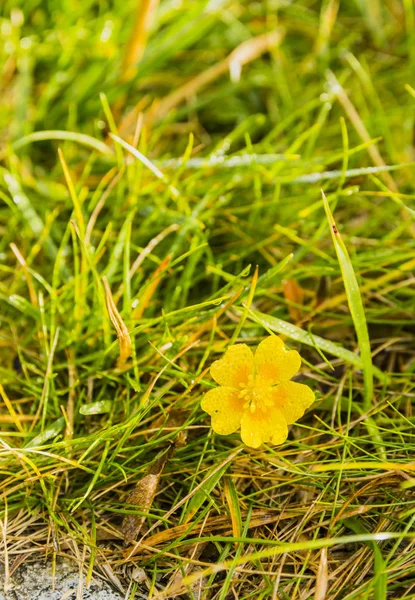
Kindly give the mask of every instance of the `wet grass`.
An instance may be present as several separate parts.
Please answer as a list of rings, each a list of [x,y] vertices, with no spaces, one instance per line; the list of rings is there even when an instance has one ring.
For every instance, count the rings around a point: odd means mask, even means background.
[[[415,304],[414,145],[415,94],[413,90],[415,17],[411,1],[327,2],[142,1],[146,19],[136,13],[136,2],[93,0],[67,3],[7,0],[1,4],[0,287],[0,431],[2,553],[8,579],[25,559],[70,557],[89,577],[104,577],[127,598],[277,598],[354,599],[415,598],[414,490]],[[285,445],[252,450],[243,446],[238,435],[215,436],[199,400],[213,384],[207,368],[235,340],[255,345],[269,332],[277,333],[304,357],[300,380],[314,388],[318,401],[292,429]]]

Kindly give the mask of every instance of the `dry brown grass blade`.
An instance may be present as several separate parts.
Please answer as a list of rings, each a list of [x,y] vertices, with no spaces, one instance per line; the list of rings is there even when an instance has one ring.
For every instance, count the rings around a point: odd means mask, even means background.
[[[3,588],[6,594],[10,589],[10,571],[9,564],[8,541],[8,536],[7,532],[8,524],[8,503],[6,497],[3,498],[4,506],[4,514],[3,519],[4,520],[0,519],[0,527],[2,532],[3,548],[2,556],[4,565]]]
[[[374,164],[379,167],[384,167],[386,164],[376,145],[374,144],[369,144],[372,138],[366,128],[357,110],[344,89],[333,73],[329,72],[328,75],[328,80],[339,101],[349,118],[352,124],[362,141],[368,144],[367,150]],[[390,174],[384,171],[381,176],[392,191],[398,192],[398,188],[394,180]]]
[[[239,70],[248,63],[258,58],[263,54],[279,45],[283,37],[282,30],[276,30],[250,39],[242,43],[223,60],[199,74],[191,80],[174,91],[158,102],[156,107],[151,117],[156,120],[161,119],[168,114],[171,110],[179,105],[188,98],[196,95],[202,88],[216,80],[230,70]],[[119,130],[121,136],[128,136],[135,124],[137,109],[133,108],[124,118],[121,122]]]
[[[316,581],[316,587],[315,591],[314,600],[325,600],[327,592],[328,582],[328,573],[327,552],[327,548],[323,548],[321,552],[319,566]]]
[[[375,479],[370,481],[362,487],[360,487],[352,494],[346,499],[337,513],[334,518],[331,525],[333,527],[340,521],[348,516],[352,516],[348,511],[346,515],[347,508],[353,504],[357,504],[356,510],[359,514],[364,508],[364,502],[359,500],[359,496],[364,496],[367,491],[376,488],[380,485],[386,485],[385,477],[381,474],[379,474],[379,477]],[[390,477],[389,473],[387,476],[388,480],[392,483],[396,481],[394,477]],[[383,478],[380,484],[379,482],[379,478]]]
[[[30,299],[33,306],[38,307],[38,301],[34,287],[31,275],[30,273],[25,259],[15,244],[11,242],[10,247],[16,257],[17,260],[21,266],[24,272],[29,292]]]
[[[187,564],[182,567],[178,568],[173,576],[167,584],[165,589],[178,589],[182,588],[184,579],[196,570],[199,570],[198,559],[209,543],[205,542],[203,543],[199,543],[189,549],[187,559]],[[206,585],[206,578],[202,578],[192,587],[193,597],[201,600],[203,591]],[[175,595],[170,598],[178,597]],[[156,599],[157,595],[152,598]]]
[[[133,314],[133,318],[137,320],[141,318],[145,310],[149,304],[153,296],[167,269],[173,255],[169,255],[163,259],[153,274],[150,281],[148,286],[140,299],[138,307],[135,310]]]
[[[66,406],[67,422],[65,430],[65,439],[72,439],[73,435],[74,427],[74,410],[76,393],[75,391],[75,387],[77,375],[75,363],[73,349],[68,349],[66,353],[67,358],[68,376],[68,381],[69,387],[67,404]]]
[[[199,536],[202,529],[207,534],[213,531],[224,530],[232,533],[232,519],[227,516],[213,517],[208,523],[203,523],[188,522],[157,533],[147,538],[143,547],[139,546],[128,548],[125,552],[125,556],[129,558],[145,552],[147,547],[154,547],[172,540],[183,535],[187,532],[190,537]],[[281,519],[288,519],[293,518],[293,515],[287,513],[282,516],[280,510],[270,511],[259,510],[253,512],[249,527],[252,528],[258,527],[275,522]],[[247,518],[248,514],[246,511],[241,513],[243,519]]]
[[[130,279],[134,275],[144,261],[147,256],[151,254],[154,249],[166,236],[175,231],[179,230],[179,224],[172,224],[159,233],[158,235],[151,239],[147,245],[140,253],[137,257],[130,269],[129,274]]]
[[[138,0],[137,3],[134,26],[127,46],[122,65],[122,71],[121,80],[125,82],[131,80],[136,74],[138,64],[142,57],[147,44],[148,35],[156,12],[159,4],[159,0]]]
[[[148,255],[149,256],[159,243],[167,236],[171,233],[179,229],[179,224],[172,224],[165,229],[161,231],[158,235],[151,239],[149,243],[143,249],[139,254],[135,260],[129,271],[129,278],[131,279],[140,267]],[[124,288],[124,284],[122,282],[115,296],[115,301],[117,302],[123,292]]]
[[[85,246],[87,247],[90,245],[92,233],[99,215],[108,197],[123,175],[125,171],[124,165],[119,171],[114,167],[107,172],[102,178],[101,185],[106,188],[96,205],[91,215],[86,228],[85,239]]]
[[[121,316],[118,311],[112,297],[111,290],[105,275],[102,279],[104,284],[106,304],[109,317],[116,331],[120,350],[120,355],[117,363],[117,367],[120,368],[125,365],[126,361],[131,355],[131,339],[127,328],[123,321]]]
[[[0,423],[8,424],[16,422],[14,417],[11,415],[0,414]],[[18,420],[21,422],[29,422],[34,420],[35,419],[35,415],[18,415]]]

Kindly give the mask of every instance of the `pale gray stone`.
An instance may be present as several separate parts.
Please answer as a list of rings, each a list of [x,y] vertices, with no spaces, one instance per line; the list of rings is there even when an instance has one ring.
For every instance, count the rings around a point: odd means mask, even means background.
[[[83,580],[82,596],[78,595],[79,579],[79,572],[71,561],[60,560],[57,564],[53,589],[52,572],[51,564],[40,561],[31,563],[28,561],[18,568],[9,581],[5,581],[4,567],[0,563],[0,600],[123,600],[123,596],[113,590],[108,584],[96,577],[90,583],[89,588],[85,588],[85,575]]]

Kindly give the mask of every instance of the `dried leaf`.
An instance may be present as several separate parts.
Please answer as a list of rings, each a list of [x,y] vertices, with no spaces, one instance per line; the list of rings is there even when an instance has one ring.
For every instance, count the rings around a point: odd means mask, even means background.
[[[154,497],[156,493],[160,477],[161,472],[156,474],[149,473],[139,481],[133,491],[127,497],[125,501],[126,505],[133,505],[143,512],[148,512],[152,505]],[[131,514],[124,517],[122,524],[122,531],[124,538],[124,544],[129,544],[136,540],[141,529],[145,519],[145,515]]]
[[[160,477],[167,462],[173,455],[177,449],[186,445],[187,441],[187,431],[181,431],[175,438],[173,443],[168,447],[167,452],[164,448],[160,456],[150,468],[147,474],[137,483],[135,487],[125,500],[125,504],[137,506],[143,512],[148,512],[152,505],[157,489]],[[126,545],[136,540],[141,530],[145,519],[145,515],[128,515],[124,517],[122,524],[122,531]],[[175,409],[171,409],[165,427],[181,427],[188,416],[189,412]],[[163,424],[161,421],[155,421],[154,427],[160,429]]]
[[[163,451],[158,459],[150,467],[147,474],[137,483],[135,487],[125,499],[125,505],[135,505],[142,513],[148,513],[152,505],[157,489],[160,478],[166,463],[173,454],[175,450],[175,445],[170,445],[168,449]],[[124,517],[121,528],[124,538],[125,546],[136,540],[140,532],[146,517],[146,515],[131,514]]]
[[[297,306],[293,306],[291,303],[299,305],[303,305],[304,295],[304,291],[297,282],[293,279],[288,279],[283,281],[283,291],[285,299],[290,303],[288,306],[289,312],[291,317],[294,322],[300,322],[303,316],[301,308]]]

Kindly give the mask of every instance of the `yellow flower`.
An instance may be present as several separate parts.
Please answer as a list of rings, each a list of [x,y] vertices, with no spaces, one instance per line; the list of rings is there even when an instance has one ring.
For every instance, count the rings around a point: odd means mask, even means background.
[[[314,401],[314,393],[308,386],[290,381],[300,368],[301,358],[297,351],[287,351],[281,339],[275,335],[264,339],[259,345],[254,356],[247,344],[239,344],[229,347],[222,359],[216,361],[211,365],[210,372],[213,378],[220,386],[207,392],[201,403],[202,409],[212,417],[212,428],[216,433],[224,435],[231,434],[241,428],[241,438],[246,445],[257,449],[264,441],[280,445],[286,440],[288,433],[288,425],[294,423]]]

